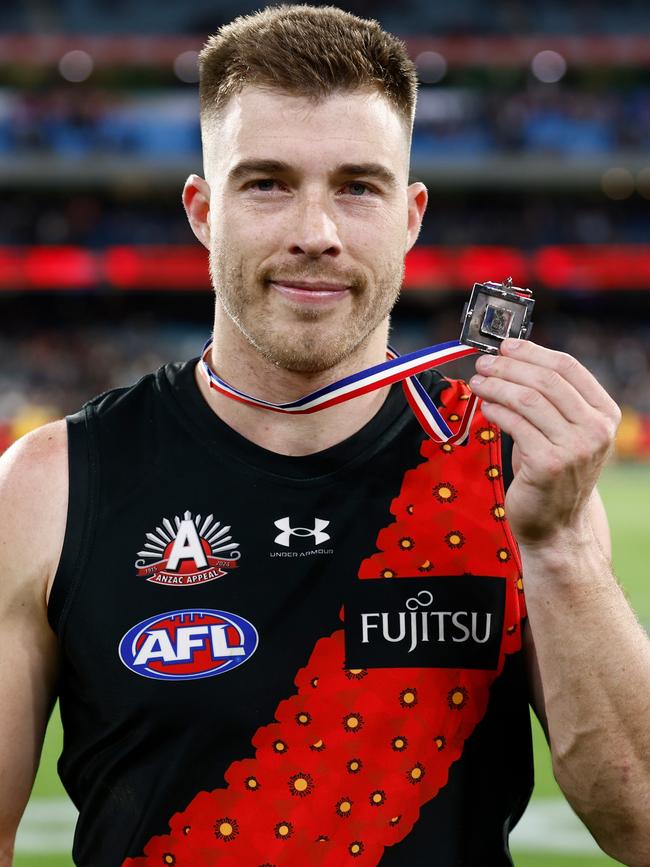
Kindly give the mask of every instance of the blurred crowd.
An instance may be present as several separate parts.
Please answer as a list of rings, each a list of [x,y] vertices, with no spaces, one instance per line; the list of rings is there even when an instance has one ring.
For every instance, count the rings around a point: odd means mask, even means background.
[[[461,34],[517,32],[562,33],[598,32],[619,33],[649,32],[650,28],[645,0],[620,0],[616,4],[603,0],[575,0],[571,4],[560,0],[547,0],[543,3],[531,3],[526,0],[499,0],[490,4],[480,0],[456,0],[453,4],[431,3],[426,0],[403,0],[398,5],[387,0],[340,0],[341,7],[361,16],[379,18],[383,25],[398,33],[427,32],[442,34]],[[0,28],[22,32],[47,29],[51,32],[133,32],[192,33],[209,33],[238,14],[253,12],[261,6],[254,0],[194,0],[190,3],[161,3],[156,0],[140,0],[136,4],[123,0],[41,0],[29,2],[22,0],[3,0],[0,10]]]
[[[511,91],[496,87],[425,87],[421,89],[413,144],[414,156],[435,158],[443,156],[470,157],[499,154],[523,154],[533,156],[596,156],[622,151],[637,151],[647,149],[650,139],[650,87],[644,83],[625,88],[600,85],[593,90],[588,87],[560,86],[530,82]]]
[[[0,451],[15,439],[37,426],[75,411],[91,397],[109,389],[129,385],[167,361],[191,357],[197,353],[206,336],[186,329],[126,325],[117,329],[93,327],[77,331],[39,329],[20,336],[0,335]]]
[[[117,329],[98,326],[73,331],[40,329],[22,337],[0,336],[0,452],[17,438],[40,424],[76,410],[89,398],[108,389],[128,385],[168,361],[185,359],[197,356],[206,337],[206,331],[198,327],[131,324]],[[650,326],[619,327],[598,320],[582,320],[578,328],[572,319],[560,315],[552,318],[552,339],[541,329],[534,335],[539,341],[571,353],[583,362],[624,409],[624,419],[619,440],[619,452],[623,457],[650,457]],[[402,353],[449,337],[457,327],[456,316],[427,314],[407,321],[395,316],[392,342]],[[469,370],[450,371],[451,376],[471,374]]]
[[[620,152],[642,152],[650,147],[650,85],[642,81],[626,88],[600,86],[594,91],[584,88],[531,83],[512,91],[455,85],[422,86],[412,147],[415,159],[459,159],[502,154],[597,156]],[[114,90],[75,86],[42,89],[20,90],[7,87],[0,89],[0,155],[54,156],[67,159],[121,157],[166,160],[200,156],[197,97],[194,89]]]
[[[140,93],[105,89],[49,87],[42,90],[14,90],[6,88],[0,90],[0,154],[51,155],[73,159],[81,157],[130,156],[169,158],[200,153],[197,95],[179,90]]]
[[[144,196],[123,196],[118,192],[108,193],[98,190],[91,190],[47,193],[42,191],[6,191],[0,198],[0,245],[61,244],[81,245],[93,249],[119,244],[181,244],[190,242],[193,238],[181,205],[181,184],[171,192],[147,189]]]

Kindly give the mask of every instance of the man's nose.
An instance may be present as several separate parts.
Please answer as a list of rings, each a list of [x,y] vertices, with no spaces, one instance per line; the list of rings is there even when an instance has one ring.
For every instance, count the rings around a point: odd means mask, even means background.
[[[341,251],[341,244],[337,225],[328,203],[323,196],[315,194],[305,197],[296,210],[294,223],[289,240],[291,253],[304,255],[314,258],[324,255],[337,256]]]

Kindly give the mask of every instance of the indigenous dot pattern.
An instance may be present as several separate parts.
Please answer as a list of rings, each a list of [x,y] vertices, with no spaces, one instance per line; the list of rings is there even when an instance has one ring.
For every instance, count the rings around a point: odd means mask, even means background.
[[[368,672],[366,669],[346,669],[345,674],[348,679],[353,679],[360,680],[367,676]]]
[[[233,761],[226,772],[224,788],[198,793],[186,808],[171,818],[168,834],[151,838],[142,857],[127,859],[122,867],[168,864],[187,865],[219,863],[220,867],[261,867],[283,863],[338,867],[355,857],[363,865],[378,865],[385,848],[405,838],[414,826],[423,805],[435,797],[447,781],[451,765],[461,757],[466,741],[485,714],[491,685],[501,673],[506,656],[521,649],[521,620],[526,614],[518,552],[503,510],[504,494],[498,430],[483,417],[478,407],[466,445],[446,447],[425,438],[421,446],[422,462],[405,473],[400,492],[390,505],[392,518],[377,536],[376,552],[362,562],[357,575],[364,581],[463,574],[492,575],[506,579],[505,621],[496,671],[445,669],[345,669],[343,629],[317,641],[307,665],[295,674],[296,693],[279,703],[274,721],[260,728],[253,737],[254,757]],[[461,416],[469,393],[465,383],[453,382],[442,394],[444,411]]]

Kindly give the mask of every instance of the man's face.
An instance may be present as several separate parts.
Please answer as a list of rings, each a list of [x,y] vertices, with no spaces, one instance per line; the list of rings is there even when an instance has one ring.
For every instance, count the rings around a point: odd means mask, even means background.
[[[323,371],[344,360],[386,320],[401,287],[405,251],[414,243],[427,194],[420,183],[407,187],[409,138],[397,113],[380,94],[366,92],[338,93],[318,102],[268,89],[248,87],[230,100],[218,121],[204,133],[204,160],[209,192],[206,239],[210,254],[210,270],[218,301],[229,318],[261,354],[284,369],[307,372]]]

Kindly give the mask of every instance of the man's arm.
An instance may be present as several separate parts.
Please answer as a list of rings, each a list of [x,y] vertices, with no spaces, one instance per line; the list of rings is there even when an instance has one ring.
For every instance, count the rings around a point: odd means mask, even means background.
[[[487,401],[483,413],[514,438],[513,465],[515,476],[506,497],[506,511],[521,550],[529,621],[526,638],[532,689],[538,715],[546,724],[556,777],[565,795],[605,851],[631,867],[650,866],[650,641],[630,608],[611,570],[606,516],[595,490],[595,481],[611,449],[620,413],[593,377],[571,357],[525,342],[506,342],[491,366],[481,359],[476,366],[483,380],[471,380],[473,390]]]
[[[58,664],[57,643],[46,616],[47,595],[58,563],[64,537],[68,494],[66,422],[55,422],[27,436],[10,448],[0,459],[0,681],[2,698],[0,708],[0,867],[11,866],[16,830],[30,794],[38,764],[48,718],[54,702]]]
[[[552,751],[554,773],[567,798],[605,851],[627,864],[647,866],[650,829],[650,727],[649,655],[647,638],[613,578],[607,562],[600,562],[584,577],[598,597],[596,604],[577,589],[577,601],[568,605],[555,605],[547,599],[533,606],[534,616],[523,633],[534,707],[546,731]],[[604,511],[599,501],[594,504],[593,534],[608,553],[608,530]],[[587,630],[574,628],[578,605],[592,622]],[[600,592],[592,580],[600,568],[604,588]],[[569,635],[554,648],[554,635]],[[602,640],[594,647],[593,634],[599,632]],[[641,860],[634,860],[636,838]],[[614,799],[607,794],[613,790],[620,793]],[[589,570],[589,557],[583,561]]]

